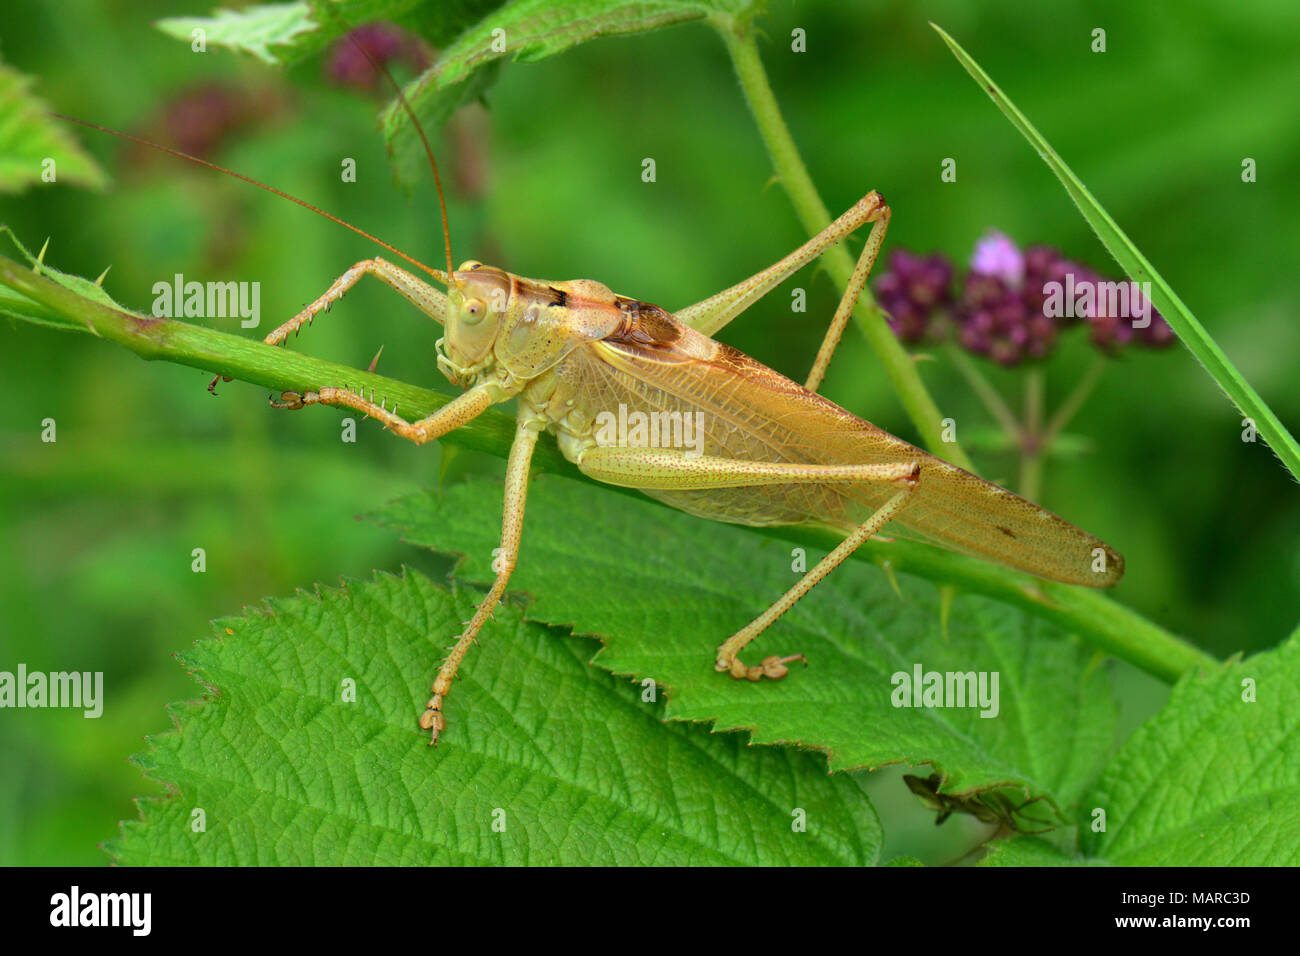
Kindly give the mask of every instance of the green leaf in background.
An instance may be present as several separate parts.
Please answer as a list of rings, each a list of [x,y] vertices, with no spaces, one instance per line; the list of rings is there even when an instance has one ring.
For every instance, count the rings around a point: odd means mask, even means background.
[[[213,693],[174,709],[178,730],[150,738],[152,749],[136,762],[172,792],[142,802],[143,822],[129,822],[108,850],[125,864],[293,865],[572,864],[643,865],[866,865],[875,862],[882,837],[873,810],[852,775],[828,776],[819,757],[787,749],[747,747],[741,735],[714,735],[702,728],[663,721],[662,703],[645,702],[645,690],[588,665],[594,642],[522,621],[518,607],[499,607],[491,640],[484,640],[451,697],[454,733],[432,750],[416,722],[444,647],[480,596],[466,589],[447,590],[413,571],[269,603],[269,608],[216,623],[216,637],[198,643],[182,660]],[[355,703],[345,700],[349,680],[355,683]],[[195,832],[196,810],[203,812],[204,829]]]
[[[205,43],[251,54],[269,66],[287,66],[313,55],[349,30],[376,21],[393,21],[414,30],[431,43],[441,45],[503,2],[500,0],[312,0],[253,6],[237,11],[218,9],[209,17],[164,18],[156,24],[160,31],[192,44],[196,28],[204,31]]]
[[[1035,127],[959,44],[940,28],[931,23],[958,60],[1016,128],[1036,150],[1060,181],[1102,243],[1134,282],[1151,282],[1153,303],[1182,341],[1241,412],[1253,420],[1258,431],[1294,477],[1300,480],[1300,446],[1271,409],[1245,379],[1189,309]]]
[[[1075,801],[1114,747],[1115,710],[1108,667],[1096,665],[1093,652],[1052,625],[987,598],[961,594],[953,601],[945,628],[938,589],[922,579],[899,574],[899,594],[880,570],[851,561],[842,566],[750,647],[751,662],[773,653],[806,653],[810,663],[780,681],[740,682],[713,671],[715,647],[795,582],[790,546],[737,527],[712,523],[622,495],[604,494],[579,483],[547,474],[532,485],[520,559],[510,588],[533,595],[529,618],[600,636],[605,644],[595,663],[616,673],[657,680],[668,694],[668,717],[715,722],[717,730],[750,729],[755,743],[794,743],[828,752],[832,770],[930,762],[948,776],[944,791],[962,794],[1009,784],[1030,795],[1047,794],[1063,809]],[[399,499],[375,516],[414,543],[468,555],[458,573],[475,580],[488,580],[493,549],[499,545],[500,486],[480,480]],[[893,673],[910,672],[918,662],[928,671],[998,671],[1001,710],[996,718],[981,718],[976,708],[897,708],[891,704]],[[456,734],[457,701],[449,700],[450,734]],[[488,627],[480,639],[484,645],[504,639]],[[481,667],[472,651],[462,670]],[[807,567],[821,555],[808,553]]]
[[[708,16],[719,11],[735,12],[754,5],[745,0],[578,0],[558,6],[551,0],[512,0],[462,33],[442,54],[435,65],[404,89],[404,95],[426,130],[438,129],[458,107],[479,97],[496,75],[482,69],[508,56],[520,62],[541,60],[603,36],[644,32]],[[380,125],[400,176],[411,176],[415,162],[424,162],[421,145],[400,102],[394,101],[383,112]]]
[[[1150,866],[1172,865],[1197,866],[1292,866],[1300,864],[1300,637],[1297,633],[1275,649],[1258,654],[1206,676],[1190,673],[1179,682],[1163,710],[1140,728],[1111,761],[1081,805],[1081,843],[1086,853],[1116,864]],[[1106,811],[1106,832],[1091,832],[1088,815],[1094,807]]]
[[[398,101],[393,101],[381,114],[380,121],[395,180],[401,185],[408,186],[428,176],[428,161],[423,142],[411,126],[408,116]],[[501,63],[493,62],[471,74],[466,81],[450,87],[441,95],[425,99],[418,111],[420,124],[427,132],[440,129],[457,110],[480,99],[498,78]]]
[[[31,92],[32,80],[0,61],[0,116],[5,120],[0,126],[0,193],[18,194],[43,181],[42,176],[48,161],[54,162],[55,183],[76,185],[96,189],[102,188],[107,182],[107,176],[91,156],[85,153],[73,137],[50,115],[48,106]]]
[[[156,25],[165,33],[190,43],[200,29],[207,44],[249,53],[271,66],[284,66],[315,54],[350,28],[378,20],[391,20],[414,30],[433,45],[451,41],[432,67],[405,88],[404,95],[427,131],[438,130],[458,108],[481,97],[496,79],[498,60],[509,56],[522,61],[540,60],[602,36],[649,31],[722,11],[735,13],[757,5],[746,0],[583,0],[558,6],[550,0],[462,0],[454,3],[430,4],[415,0],[341,0],[334,2],[299,2],[254,6],[241,11],[218,10],[210,17],[165,18]],[[406,182],[421,173],[425,153],[402,104],[395,98],[381,114],[381,127],[398,177]]]
[[[312,19],[311,5],[305,1],[300,2],[251,6],[239,11],[218,9],[209,17],[191,17],[169,18],[158,21],[157,26],[162,32],[188,43],[195,43],[196,31],[201,31],[206,46],[227,48],[252,54],[267,65],[280,66],[301,58],[323,47],[329,39],[317,33],[318,23]]]

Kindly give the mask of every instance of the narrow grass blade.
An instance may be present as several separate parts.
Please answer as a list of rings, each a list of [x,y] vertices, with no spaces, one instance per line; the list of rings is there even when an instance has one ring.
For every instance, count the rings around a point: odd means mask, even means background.
[[[1300,479],[1300,446],[1265,402],[1249,384],[1187,307],[1029,120],[1006,96],[987,74],[950,35],[931,23],[959,61],[1004,114],[1037,151],[1057,177],[1105,246],[1133,281],[1151,282],[1152,300],[1170,326],[1246,418],[1252,419],[1258,431],[1295,478]]]

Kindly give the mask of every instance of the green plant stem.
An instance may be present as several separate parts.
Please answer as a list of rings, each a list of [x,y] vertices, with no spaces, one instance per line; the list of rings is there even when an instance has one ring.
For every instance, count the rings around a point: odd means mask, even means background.
[[[28,321],[58,325],[67,330],[98,335],[150,360],[164,360],[221,374],[277,390],[303,391],[343,384],[397,402],[407,416],[425,416],[450,401],[450,397],[375,374],[172,319],[138,315],[89,299],[1,255],[0,282],[50,311],[39,319],[26,316]],[[890,543],[870,541],[853,557],[999,599],[1059,623],[1105,650],[1170,683],[1191,667],[1214,668],[1220,663],[1208,654],[1096,591],[1051,583],[951,552],[899,539]],[[440,441],[507,458],[516,427],[512,417],[491,409],[468,424],[444,436]],[[534,454],[533,471],[560,474],[645,501],[637,491],[592,482],[561,455],[548,435]],[[788,527],[755,530],[770,536],[829,549],[841,539],[832,532]]]
[[[1019,494],[1030,500],[1038,500],[1041,490],[1042,466],[1045,449],[1041,440],[1044,388],[1044,376],[1041,367],[1033,366],[1025,370],[1024,385],[1024,429],[1022,438],[1019,483]]]
[[[1056,176],[1103,244],[1134,282],[1150,282],[1154,305],[1177,335],[1243,415],[1252,420],[1258,431],[1294,477],[1300,480],[1300,446],[1262,398],[1249,384],[1189,309],[1037,129],[959,44],[938,26],[931,24],[961,64],[1007,118],[1036,150]]]
[[[969,356],[953,340],[947,340],[944,345],[945,351],[950,360],[1013,444],[1018,446],[1023,442],[1024,427],[1009,406]]]
[[[1021,455],[1017,493],[1032,501],[1037,501],[1041,492],[1043,457],[1040,452],[1024,450]]]
[[[1081,407],[1093,390],[1107,366],[1109,359],[1098,354],[1094,359],[1093,363],[1067,398],[1052,417],[1043,432],[1042,445],[1045,451],[1054,442]]]
[[[1045,385],[1045,376],[1040,365],[1032,365],[1025,369],[1024,382],[1025,426],[1030,435],[1037,436],[1041,431]]]
[[[727,48],[749,106],[777,174],[808,234],[817,235],[833,221],[810,177],[782,115],[760,59],[750,18],[719,15],[712,20]],[[925,386],[914,362],[888,326],[885,313],[874,301],[869,289],[864,288],[855,308],[854,317],[884,369],[905,410],[929,450],[972,472],[975,467],[958,443],[942,441],[942,415]],[[839,289],[846,289],[854,268],[853,260],[844,245],[836,245],[825,252],[821,260]]]
[[[1044,392],[1042,370],[1037,368],[1028,371],[1026,381],[1026,420],[1020,471],[1019,494],[1036,501],[1041,493],[1043,466],[1052,444],[1080,408],[1097,383],[1107,360],[1099,355],[1045,427],[1042,422]]]

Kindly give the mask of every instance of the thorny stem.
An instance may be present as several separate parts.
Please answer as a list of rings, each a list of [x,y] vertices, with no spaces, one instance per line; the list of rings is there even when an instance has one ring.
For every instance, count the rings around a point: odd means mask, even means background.
[[[725,43],[750,108],[778,176],[794,206],[801,223],[810,235],[816,235],[833,221],[809,175],[783,117],[759,57],[755,37],[749,18],[718,15],[711,20]],[[916,365],[887,324],[885,312],[876,304],[869,290],[864,288],[853,314],[911,419],[930,451],[970,471],[976,470],[958,443],[942,441],[942,415],[921,379]],[[855,264],[843,244],[828,249],[821,258],[828,272],[841,291],[847,286]]]
[[[385,401],[390,408],[396,403],[404,417],[426,416],[450,401],[451,397],[389,378],[237,336],[175,320],[130,313],[84,297],[0,255],[0,285],[8,286],[46,309],[40,319],[72,331],[88,332],[124,346],[147,360],[161,359],[276,390],[309,391],[328,385],[347,387]],[[515,432],[514,418],[500,413],[483,415],[456,432],[455,444],[491,453],[508,446]],[[567,463],[554,447],[537,451],[538,458],[548,458],[552,471]]]
[[[170,361],[279,390],[305,391],[342,383],[399,402],[406,416],[426,415],[452,400],[448,396],[367,372],[180,321],[132,314],[83,296],[0,255],[0,282],[29,299],[13,312],[25,320],[96,335],[125,347],[144,358]],[[869,541],[853,557],[997,599],[1048,619],[1092,642],[1098,647],[1170,683],[1192,668],[1217,668],[1217,659],[1096,591],[1044,581],[962,555],[900,539],[889,543]],[[515,433],[514,418],[490,409],[468,424],[439,440],[506,458]],[[538,443],[532,463],[534,472],[552,472],[591,483],[547,440]],[[785,527],[753,530],[769,536],[829,550],[840,540],[830,531]],[[646,502],[637,491],[592,482],[608,492],[628,494]]]

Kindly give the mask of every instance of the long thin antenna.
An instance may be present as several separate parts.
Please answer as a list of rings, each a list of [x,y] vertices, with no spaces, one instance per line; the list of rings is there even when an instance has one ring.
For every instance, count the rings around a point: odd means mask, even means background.
[[[346,31],[345,35],[375,70],[382,74],[395,92],[398,100],[410,119],[421,141],[433,173],[441,215],[448,275],[455,284],[453,259],[451,250],[448,218],[439,169],[431,146],[424,130],[402,89],[385,65],[374,57],[356,37],[352,30],[347,29],[347,24],[338,13],[326,4],[329,14]]]
[[[429,274],[445,284],[451,283],[450,274],[428,266],[368,232],[295,196],[223,166],[178,150],[126,133],[61,113],[51,112],[54,117],[124,139],[171,155],[231,176],[295,203],[358,234]]]

